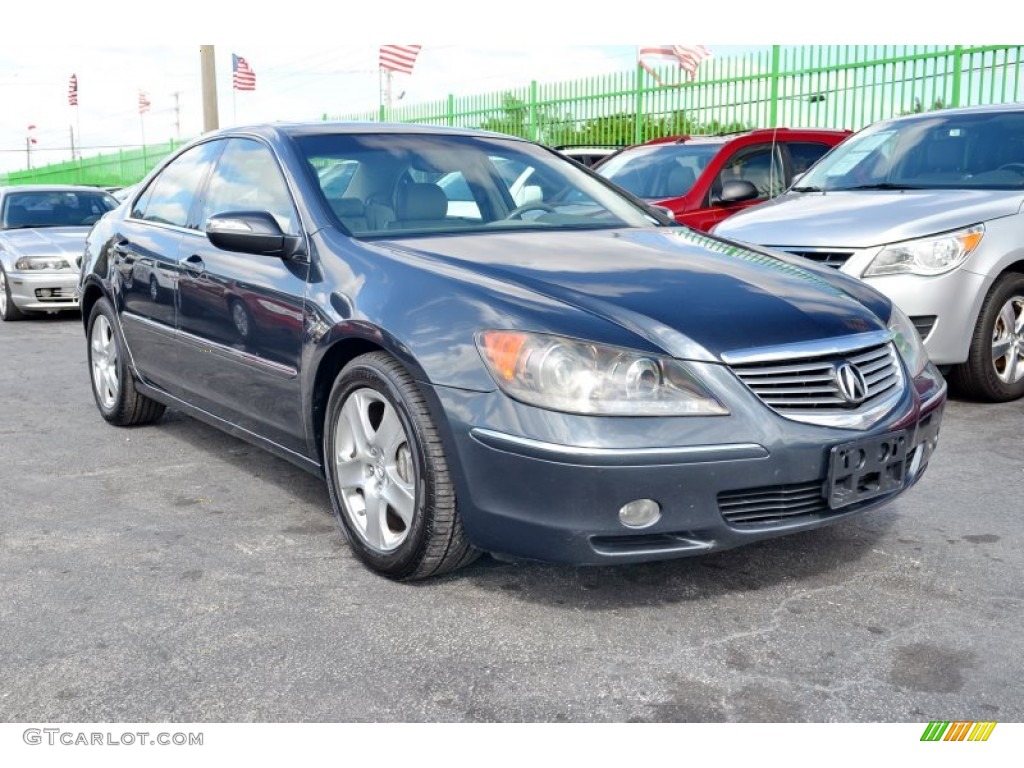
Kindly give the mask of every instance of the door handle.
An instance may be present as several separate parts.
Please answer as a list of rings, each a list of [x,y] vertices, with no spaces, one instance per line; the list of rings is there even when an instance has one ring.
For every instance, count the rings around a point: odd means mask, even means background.
[[[191,275],[198,276],[205,272],[205,264],[202,258],[198,254],[194,254],[185,259],[185,270]]]

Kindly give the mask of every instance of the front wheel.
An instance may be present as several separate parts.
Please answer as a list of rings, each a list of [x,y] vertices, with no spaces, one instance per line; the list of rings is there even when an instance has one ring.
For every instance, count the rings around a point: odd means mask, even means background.
[[[19,309],[14,303],[11,294],[6,274],[2,266],[0,266],[0,317],[4,321],[14,321],[23,319],[25,315]]]
[[[139,425],[154,422],[162,416],[165,406],[137,392],[120,335],[116,332],[114,310],[106,298],[98,300],[91,311],[88,327],[88,361],[94,397],[101,414],[106,421],[119,426]]]
[[[999,402],[1013,400],[1024,396],[1024,275],[1009,272],[996,282],[983,303],[972,339],[968,360],[952,369],[951,384],[965,395],[988,401]]]
[[[457,510],[455,494],[441,441],[418,386],[400,364],[386,353],[376,352],[355,358],[342,370],[335,383],[328,402],[324,435],[324,461],[332,506],[341,527],[357,556],[374,571],[394,579],[416,579],[448,572],[471,562],[478,554],[467,541]]]

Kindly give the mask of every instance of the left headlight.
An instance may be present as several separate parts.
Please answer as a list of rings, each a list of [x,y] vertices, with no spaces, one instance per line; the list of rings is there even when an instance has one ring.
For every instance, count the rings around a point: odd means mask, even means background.
[[[71,267],[69,263],[66,259],[39,257],[25,257],[18,259],[15,263],[16,270],[52,270],[67,269]]]
[[[978,247],[984,235],[985,229],[983,223],[941,235],[913,240],[886,246],[877,254],[862,276],[866,277],[899,274],[912,274],[931,276],[943,274],[957,268]]]
[[[888,326],[893,335],[893,341],[912,377],[917,377],[924,369],[929,359],[923,343],[916,329],[906,315],[893,304]]]
[[[535,406],[569,413],[626,416],[669,416],[724,415],[729,412],[707,389],[684,364],[671,358],[641,353],[621,348],[544,334],[492,330],[478,333],[476,342],[485,363],[500,388],[511,397]]]

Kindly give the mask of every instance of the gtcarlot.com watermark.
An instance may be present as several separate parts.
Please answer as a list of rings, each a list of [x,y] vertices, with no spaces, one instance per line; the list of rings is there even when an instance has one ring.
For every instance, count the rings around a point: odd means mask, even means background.
[[[27,728],[21,736],[27,745],[101,746],[203,746],[204,733],[127,731],[117,733],[111,732],[92,732],[65,730],[58,728]]]

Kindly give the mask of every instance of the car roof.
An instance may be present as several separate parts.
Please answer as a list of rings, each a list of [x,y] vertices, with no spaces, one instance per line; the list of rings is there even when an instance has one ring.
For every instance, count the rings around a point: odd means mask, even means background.
[[[0,187],[0,194],[14,192],[96,192],[110,194],[105,190],[98,187],[85,185],[59,185],[55,184],[47,185],[12,185]]]
[[[738,139],[753,138],[771,138],[782,139],[829,135],[839,138],[849,136],[853,132],[845,129],[811,128],[795,128],[780,127],[757,129],[719,134],[697,135],[676,135],[656,138],[635,146],[654,146],[668,144],[724,144]]]
[[[1006,104],[999,104],[954,108],[947,108],[891,117],[877,122],[906,122],[933,118],[937,116],[948,116],[981,115],[1020,112],[1024,112],[1024,101]]]
[[[234,127],[204,135],[204,139],[217,136],[227,136],[243,134],[254,134],[270,138],[285,135],[293,137],[341,134],[386,134],[472,136],[484,138],[502,138],[526,142],[527,140],[501,133],[482,130],[420,124],[397,123],[355,122],[305,122],[301,123],[268,123]]]

